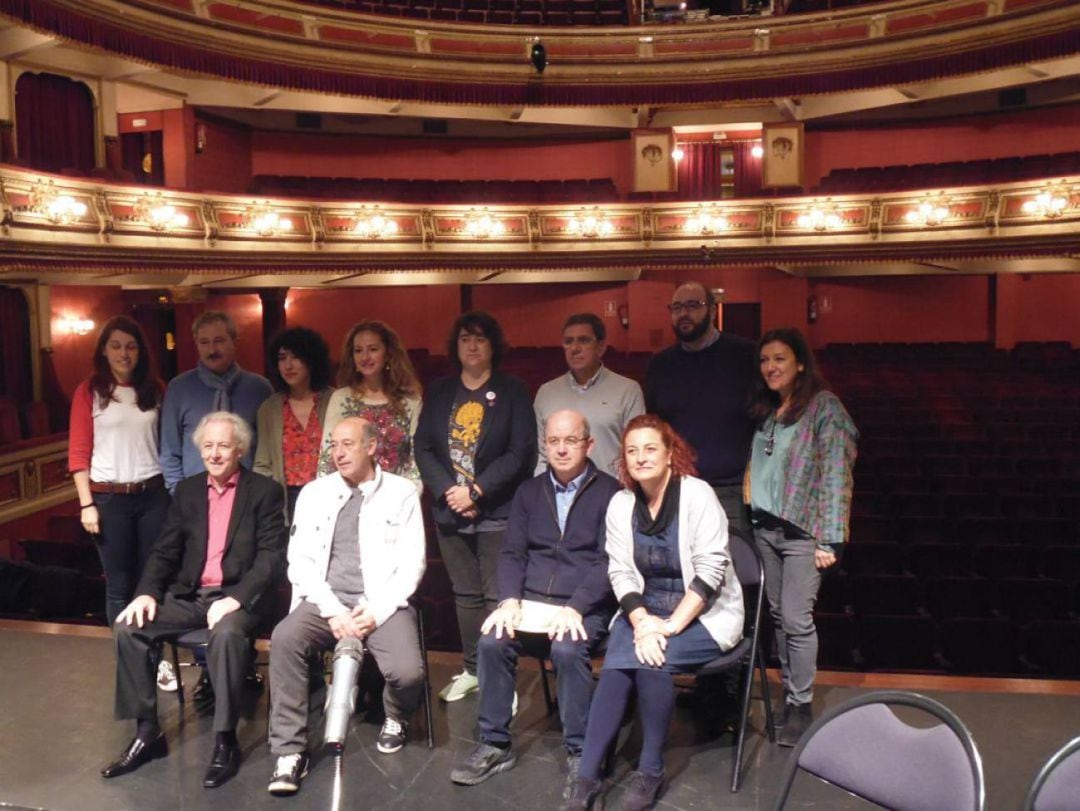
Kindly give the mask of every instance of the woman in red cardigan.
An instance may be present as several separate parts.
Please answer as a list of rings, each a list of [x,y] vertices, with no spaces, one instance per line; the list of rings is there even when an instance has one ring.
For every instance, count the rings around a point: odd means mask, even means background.
[[[110,627],[132,597],[143,567],[162,526],[170,500],[164,485],[158,450],[158,419],[164,387],[154,372],[152,360],[144,334],[136,322],[125,316],[116,316],[105,324],[97,339],[92,359],[93,373],[77,387],[73,397],[70,422],[69,465],[79,498],[81,523],[96,542],[106,579],[106,614]]]

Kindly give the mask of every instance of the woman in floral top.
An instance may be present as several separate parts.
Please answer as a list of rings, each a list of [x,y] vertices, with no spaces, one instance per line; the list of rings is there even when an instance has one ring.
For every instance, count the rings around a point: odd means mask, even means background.
[[[747,480],[754,538],[764,560],[766,592],[775,630],[785,696],[779,745],[794,747],[812,720],[811,705],[816,668],[818,641],[812,613],[823,571],[836,563],[847,537],[858,431],[838,398],[826,388],[805,338],[793,327],[768,331],[758,342],[759,374],[751,385],[750,414],[756,425]]]
[[[410,478],[420,490],[420,478],[413,454],[412,441],[421,407],[421,387],[413,367],[396,332],[381,320],[363,320],[351,329],[344,343],[338,381],[341,386],[331,396],[324,425],[318,475],[327,475],[335,470],[329,451],[330,431],[345,417],[360,416],[377,427],[380,438],[375,460],[384,471]]]

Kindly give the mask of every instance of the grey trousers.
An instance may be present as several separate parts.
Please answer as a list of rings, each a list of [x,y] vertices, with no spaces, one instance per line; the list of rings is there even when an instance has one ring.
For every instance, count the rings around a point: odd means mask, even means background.
[[[310,710],[321,712],[321,698],[325,692],[321,666],[311,667],[314,661],[337,644],[327,619],[320,616],[317,608],[305,600],[275,627],[271,639],[270,665],[271,706],[269,724],[269,746],[275,757],[308,751],[309,734],[313,727]],[[403,723],[418,709],[424,682],[424,672],[414,608],[399,609],[364,640],[365,651],[372,654],[386,682],[383,698],[386,716]],[[313,700],[320,705],[314,709]]]
[[[154,621],[145,623],[141,629],[136,625],[117,624],[113,626],[117,655],[117,672],[115,714],[118,719],[150,720],[157,717],[157,698],[155,649],[163,641],[176,638],[188,631],[207,627],[206,614],[211,603],[222,596],[220,592],[201,589],[194,599],[179,599],[168,593],[158,606]],[[210,632],[206,655],[207,671],[214,689],[215,701],[213,728],[215,732],[235,731],[240,712],[244,681],[250,659],[250,638],[254,636],[261,619],[242,608],[223,617]]]
[[[818,650],[818,638],[812,614],[821,580],[821,574],[814,564],[815,540],[787,537],[782,529],[769,529],[754,527],[754,539],[763,557],[766,582],[766,592],[782,669],[782,678],[787,704],[808,704],[812,700]]]

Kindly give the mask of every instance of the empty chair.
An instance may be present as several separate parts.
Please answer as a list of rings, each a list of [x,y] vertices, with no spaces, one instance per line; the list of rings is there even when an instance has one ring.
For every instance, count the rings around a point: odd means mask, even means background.
[[[1064,582],[1037,578],[1011,578],[999,580],[1001,610],[1016,622],[1025,623],[1035,620],[1048,620],[1064,618],[1067,612],[1068,600],[1068,588]]]
[[[1036,548],[1015,544],[989,544],[976,547],[973,553],[973,564],[975,573],[984,577],[1002,578],[1028,577],[1033,573]]]
[[[890,575],[900,575],[906,572],[906,559],[904,546],[893,543],[861,544],[849,544],[845,545],[841,561],[844,569],[851,574]]]
[[[962,544],[934,543],[918,543],[908,546],[908,564],[910,571],[922,580],[932,576],[968,576],[972,574],[972,548]]]
[[[797,772],[801,770],[857,796],[884,807],[909,811],[940,811],[946,809],[983,811],[986,804],[982,760],[970,733],[957,716],[940,703],[919,694],[895,691],[881,691],[859,696],[825,713],[811,726],[792,754],[775,809],[783,809],[791,792]],[[941,723],[925,728],[912,727],[895,715],[890,706],[913,708],[936,718]]]
[[[956,618],[945,620],[938,625],[942,653],[952,672],[966,674],[1002,674],[1017,673],[1022,670],[1019,660],[1020,636],[1018,627],[1005,619],[997,618]]]
[[[860,618],[858,624],[859,649],[868,668],[879,670],[940,670],[940,662],[937,657],[936,628],[933,620],[928,617],[916,616],[888,616],[868,615]]]
[[[1051,757],[1035,776],[1024,801],[1023,811],[1071,811],[1077,807],[1077,797],[1080,797],[1080,736],[1067,743]]]
[[[922,589],[917,579],[910,575],[856,575],[851,577],[851,589],[852,603],[856,614],[886,614],[897,615],[918,613],[923,603]]]
[[[985,578],[966,576],[927,578],[925,585],[926,603],[933,617],[944,619],[951,618],[981,618],[996,615],[999,602],[998,590],[996,583]]]

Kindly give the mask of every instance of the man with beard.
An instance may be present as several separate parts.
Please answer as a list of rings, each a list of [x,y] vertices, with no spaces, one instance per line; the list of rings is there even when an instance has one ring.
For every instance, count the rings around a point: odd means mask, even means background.
[[[748,460],[753,427],[747,411],[748,390],[755,371],[754,344],[749,340],[719,331],[714,325],[716,299],[710,290],[700,282],[692,281],[678,285],[668,306],[677,343],[654,356],[648,367],[645,384],[646,409],[667,421],[696,451],[699,476],[712,486],[727,516],[730,529],[751,537],[750,525],[742,494],[743,476]]]

